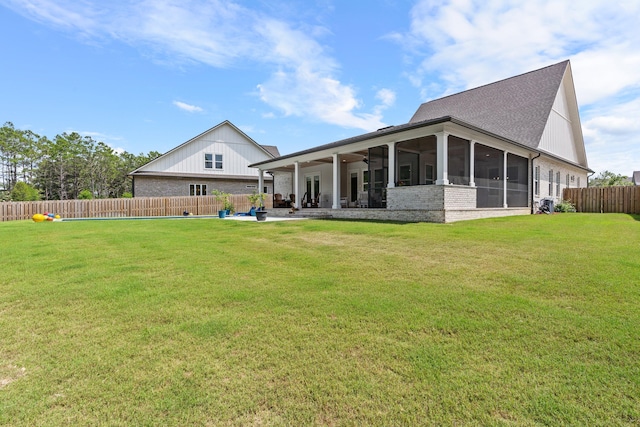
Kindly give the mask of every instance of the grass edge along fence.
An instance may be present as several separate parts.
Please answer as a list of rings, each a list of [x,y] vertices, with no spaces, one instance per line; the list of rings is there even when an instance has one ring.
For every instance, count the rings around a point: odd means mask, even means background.
[[[577,212],[590,213],[613,213],[640,214],[640,186],[615,186],[612,187],[568,188],[563,190],[563,199],[568,200],[575,205]]]
[[[182,215],[186,211],[194,215],[216,215],[223,205],[223,201],[217,200],[215,196],[186,196],[182,197],[141,197],[122,199],[68,200],[37,201],[33,202],[0,202],[0,222],[18,220],[29,220],[34,214],[48,212],[54,213],[63,218],[88,218],[121,217],[174,216]],[[252,207],[246,194],[232,194],[229,199],[237,212],[247,212]],[[272,208],[272,201],[268,196],[264,202],[266,208]]]

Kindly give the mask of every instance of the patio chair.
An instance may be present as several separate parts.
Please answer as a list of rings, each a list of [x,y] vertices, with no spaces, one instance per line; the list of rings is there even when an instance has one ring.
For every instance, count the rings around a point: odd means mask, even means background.
[[[283,199],[282,194],[278,193],[277,192],[274,196],[274,200],[273,205],[274,208],[279,208],[288,207],[288,205],[287,201]]]
[[[360,192],[359,195],[357,203],[359,208],[367,208],[368,206],[368,192]]]

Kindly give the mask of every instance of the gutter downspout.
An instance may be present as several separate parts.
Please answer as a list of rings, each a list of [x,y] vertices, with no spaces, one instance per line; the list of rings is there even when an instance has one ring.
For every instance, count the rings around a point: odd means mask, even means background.
[[[534,163],[533,161],[541,156],[541,153],[538,153],[538,155],[532,158],[531,161],[531,182],[532,184],[530,201],[531,209],[531,214],[534,214],[534,198],[535,186],[534,188],[535,182],[534,183],[535,177],[535,172]]]
[[[587,188],[589,188],[589,185],[590,177],[594,175],[596,173],[595,171],[590,174],[588,174],[587,179]]]

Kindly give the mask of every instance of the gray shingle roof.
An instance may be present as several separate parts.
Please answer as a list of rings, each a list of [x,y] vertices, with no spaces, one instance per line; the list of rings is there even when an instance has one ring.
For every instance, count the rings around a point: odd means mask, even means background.
[[[260,146],[275,158],[278,157],[280,157],[279,148],[278,150],[277,146],[269,145],[262,145]]]
[[[640,171],[634,171],[632,177],[632,182],[636,185],[640,185]]]
[[[569,61],[563,62],[540,69],[428,102],[422,104],[411,119],[410,123],[433,119],[445,116],[451,116],[482,129],[532,148],[538,148],[546,123]]]

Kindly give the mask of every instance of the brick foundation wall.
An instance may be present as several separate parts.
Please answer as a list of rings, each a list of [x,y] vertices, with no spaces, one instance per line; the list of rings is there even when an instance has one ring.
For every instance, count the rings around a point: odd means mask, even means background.
[[[303,209],[297,211],[293,215],[289,213],[289,209],[269,209],[269,215],[280,217],[289,217],[293,216],[300,217],[341,219],[354,220],[365,220],[411,222],[449,223],[459,221],[498,217],[521,215],[530,215],[529,208],[517,208],[473,209],[451,210],[446,211],[442,210],[400,210],[357,208],[343,209],[317,209],[313,208]]]
[[[387,191],[387,208],[391,210],[438,210],[463,209],[471,209],[476,207],[476,198],[477,190],[475,187],[451,185],[444,186],[440,185],[423,185],[419,186],[413,186],[389,188]]]

